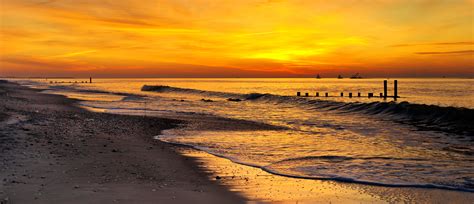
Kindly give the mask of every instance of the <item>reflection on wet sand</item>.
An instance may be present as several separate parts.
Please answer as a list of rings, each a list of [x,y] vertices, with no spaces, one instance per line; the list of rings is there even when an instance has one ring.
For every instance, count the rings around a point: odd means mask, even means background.
[[[227,159],[214,156],[204,152],[187,148],[183,148],[178,151],[185,155],[196,159],[200,167],[208,173],[211,180],[218,180],[218,182],[234,191],[239,192],[251,201],[258,201],[312,203],[316,202],[327,203],[395,203],[403,202],[415,203],[470,203],[474,198],[474,194],[465,192],[441,190],[437,189],[415,188],[384,187],[332,181],[301,179],[285,177],[271,174],[257,168],[236,164]]]

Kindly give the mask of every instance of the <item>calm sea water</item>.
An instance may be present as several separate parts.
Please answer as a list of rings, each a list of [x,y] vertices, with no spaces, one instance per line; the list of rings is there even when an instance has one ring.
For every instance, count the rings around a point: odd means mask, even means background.
[[[270,131],[198,131],[191,129],[169,130],[158,139],[168,142],[190,145],[207,152],[225,157],[239,163],[259,167],[269,172],[282,175],[313,179],[328,179],[381,185],[431,187],[474,191],[474,144],[472,128],[474,120],[474,79],[398,79],[400,99],[396,102],[379,98],[295,97],[296,92],[308,93],[313,96],[318,92],[336,96],[343,92],[361,93],[366,96],[369,91],[377,94],[383,91],[383,79],[95,79],[93,84],[50,84],[43,80],[20,82],[25,84],[48,89],[52,92],[84,100],[81,105],[116,113],[155,115],[159,116],[177,114],[206,114],[252,121],[286,127],[288,130]],[[389,96],[393,90],[393,80],[389,80]],[[140,91],[144,85],[151,85],[150,91]],[[237,102],[226,100],[229,98],[242,100]],[[205,102],[200,99],[209,99],[214,102]]]

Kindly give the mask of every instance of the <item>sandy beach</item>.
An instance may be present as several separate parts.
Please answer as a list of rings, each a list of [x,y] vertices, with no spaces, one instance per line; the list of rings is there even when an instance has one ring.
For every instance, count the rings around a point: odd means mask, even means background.
[[[422,0],[334,1],[292,0],[193,1],[171,0],[143,1],[121,0],[5,0],[0,5],[0,204],[21,203],[286,203],[462,203],[474,204],[474,35],[472,27],[474,0]]]
[[[29,88],[1,80],[0,87],[0,136],[1,162],[0,169],[0,202],[5,203],[195,203],[242,203],[246,202],[331,203],[391,203],[406,202],[429,203],[470,203],[474,198],[474,193],[430,188],[394,187],[367,185],[357,183],[295,178],[273,174],[263,169],[238,164],[226,159],[182,145],[173,145],[153,138],[158,135],[171,131],[187,134],[202,131],[210,131],[223,135],[229,134],[233,131],[282,130],[280,127],[243,120],[223,118],[206,115],[191,115],[187,114],[158,117],[135,116],[105,113],[100,110],[87,110],[78,105],[79,101],[62,96],[43,93],[39,90]]]
[[[62,96],[43,94],[38,91],[2,81],[0,85],[0,147],[1,151],[0,158],[0,199],[1,203],[150,203],[242,203],[244,199],[207,179],[206,175],[195,165],[193,160],[175,153],[176,147],[151,139],[155,135],[159,134],[162,130],[172,128],[178,125],[180,121],[168,119],[135,117],[90,112],[74,106],[75,101]]]

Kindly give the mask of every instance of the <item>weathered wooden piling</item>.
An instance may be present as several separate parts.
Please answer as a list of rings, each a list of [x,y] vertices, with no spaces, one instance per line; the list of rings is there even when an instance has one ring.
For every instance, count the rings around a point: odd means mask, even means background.
[[[90,82],[88,83],[92,83],[92,77],[90,77]]]
[[[342,98],[344,96],[343,92],[341,92],[340,95]]]
[[[398,85],[397,80],[394,80],[394,100],[397,100],[398,96],[398,92],[397,94],[398,89]]]
[[[326,97],[330,96],[329,95],[326,91],[325,96]]]
[[[384,82],[384,95],[383,96],[385,100],[387,97],[387,80],[384,80],[383,84]]]
[[[373,93],[368,93],[368,98],[369,98],[373,97]]]
[[[301,96],[301,93],[299,92],[298,91],[296,95],[298,96]]]
[[[379,97],[382,98],[383,97],[383,93],[379,93]]]
[[[309,95],[309,93],[305,93],[305,97],[308,97]]]
[[[358,97],[361,97],[361,93],[359,91],[358,93]]]
[[[349,93],[349,98],[352,98],[352,93]]]
[[[316,97],[319,97],[319,92],[316,92]]]

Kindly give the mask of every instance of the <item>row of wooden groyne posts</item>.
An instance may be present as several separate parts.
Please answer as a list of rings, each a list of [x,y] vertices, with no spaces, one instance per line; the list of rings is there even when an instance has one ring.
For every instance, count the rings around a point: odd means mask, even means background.
[[[92,77],[89,78],[89,82],[87,81],[49,81],[50,84],[65,83],[92,83]]]
[[[393,90],[394,92],[392,96],[389,96],[388,93],[387,84],[387,80],[385,80],[383,81],[384,87],[384,92],[379,94],[379,98],[383,98],[384,100],[388,98],[393,98],[394,100],[398,100],[396,99],[401,97],[399,96],[398,95],[398,81],[396,80],[394,80],[394,88]],[[372,98],[377,97],[373,94],[375,93],[370,92],[365,96],[363,96],[359,91],[356,95],[351,92],[349,92],[347,96],[348,97],[350,98],[355,97],[365,97]],[[330,96],[328,92],[326,92],[325,91],[324,96],[320,96],[320,93],[318,92],[313,96],[306,92],[304,95],[306,97],[339,97],[337,96]],[[295,94],[298,96],[303,96],[300,91]],[[345,97],[344,94],[344,92],[341,92],[339,96],[340,97]]]

